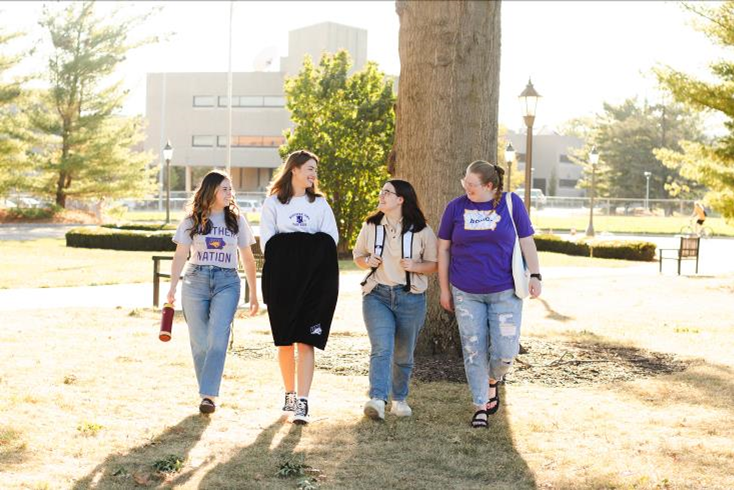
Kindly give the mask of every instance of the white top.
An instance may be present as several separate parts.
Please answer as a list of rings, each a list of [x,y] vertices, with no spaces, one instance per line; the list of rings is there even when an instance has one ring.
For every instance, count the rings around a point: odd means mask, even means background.
[[[191,255],[189,259],[189,264],[200,265],[211,265],[226,268],[237,268],[238,264],[237,248],[251,245],[255,243],[254,235],[244,216],[240,215],[238,220],[239,232],[234,235],[226,226],[223,211],[210,215],[212,226],[211,231],[208,235],[195,234],[193,240],[190,236],[190,230],[194,224],[191,217],[184,218],[179,225],[173,239],[176,244],[191,245]]]
[[[318,232],[328,233],[334,240],[335,244],[338,244],[338,230],[333,212],[326,200],[322,197],[316,197],[313,202],[308,202],[308,196],[292,197],[288,204],[283,204],[278,200],[276,195],[271,195],[263,202],[260,224],[260,244],[264,254],[267,242],[271,237],[279,233],[304,232],[314,234]]]

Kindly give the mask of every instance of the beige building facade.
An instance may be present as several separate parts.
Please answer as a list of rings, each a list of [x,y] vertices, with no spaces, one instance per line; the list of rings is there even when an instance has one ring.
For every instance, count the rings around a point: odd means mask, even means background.
[[[297,74],[307,53],[317,63],[323,52],[331,53],[347,48],[354,62],[353,71],[362,68],[366,62],[367,50],[367,30],[326,22],[289,32],[289,56],[280,59],[280,71],[232,72],[232,93],[231,172],[235,189],[239,191],[264,192],[273,174],[282,162],[277,149],[285,142],[284,134],[293,127],[285,102],[283,87],[285,78]],[[146,107],[147,127],[145,149],[159,155],[168,140],[174,149],[171,166],[185,168],[184,189],[190,192],[196,184],[192,177],[193,169],[227,168],[227,140],[229,129],[228,72],[211,73],[149,73],[147,77]],[[156,163],[163,169],[165,163],[161,155]],[[269,63],[259,63],[265,68]]]

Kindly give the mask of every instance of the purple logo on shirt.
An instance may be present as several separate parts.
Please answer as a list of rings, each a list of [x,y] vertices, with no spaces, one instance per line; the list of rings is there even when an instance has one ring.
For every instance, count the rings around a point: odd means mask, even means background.
[[[219,250],[223,249],[225,244],[223,238],[207,237],[205,239],[207,249],[212,249]]]

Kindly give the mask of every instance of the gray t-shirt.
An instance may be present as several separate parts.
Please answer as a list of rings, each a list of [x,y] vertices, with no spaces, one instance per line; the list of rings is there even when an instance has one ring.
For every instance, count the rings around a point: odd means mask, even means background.
[[[179,225],[173,240],[176,244],[191,245],[191,255],[189,259],[189,264],[200,265],[211,265],[226,268],[237,268],[237,248],[251,245],[255,243],[254,235],[244,216],[240,216],[238,221],[239,232],[235,235],[226,227],[223,211],[211,215],[212,229],[208,235],[195,234],[193,240],[190,236],[190,230],[194,224],[191,217],[184,218]]]

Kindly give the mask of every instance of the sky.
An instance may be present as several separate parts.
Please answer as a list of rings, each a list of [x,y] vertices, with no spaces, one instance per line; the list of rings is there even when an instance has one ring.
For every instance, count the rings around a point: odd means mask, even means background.
[[[510,129],[519,130],[523,124],[517,97],[531,77],[537,91],[543,96],[538,107],[535,127],[557,128],[570,119],[601,113],[604,101],[615,104],[634,96],[657,103],[662,96],[651,73],[652,66],[667,65],[706,79],[708,64],[726,54],[691,26],[692,15],[681,7],[680,2],[663,1],[535,1],[507,0],[502,3],[502,41],[499,122]],[[121,3],[131,12],[142,12],[156,7],[160,9],[137,34],[141,36],[153,34],[161,35],[161,42],[132,51],[120,70],[130,94],[123,111],[127,114],[144,114],[146,72],[226,72],[228,68],[228,34],[230,2],[164,2],[100,2],[97,7],[105,13]],[[291,2],[233,2],[232,71],[252,71],[254,58],[264,49],[275,47],[279,56],[287,56],[288,31],[328,20],[368,30],[368,59],[376,61],[387,74],[399,75],[400,66],[398,47],[399,21],[393,1]],[[18,71],[43,70],[45,61],[42,54],[49,41],[36,23],[44,3],[0,1],[0,27],[28,32],[24,43],[39,46],[38,54],[26,60]],[[723,134],[722,118],[713,117],[706,120],[708,133]],[[58,8],[60,2],[52,2],[52,8]]]

